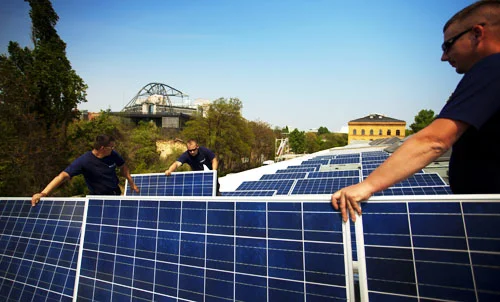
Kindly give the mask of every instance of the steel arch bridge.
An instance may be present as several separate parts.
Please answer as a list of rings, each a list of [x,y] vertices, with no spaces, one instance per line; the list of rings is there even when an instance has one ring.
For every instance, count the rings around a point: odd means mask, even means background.
[[[139,91],[131,100],[122,110],[122,112],[139,112],[143,111],[144,103],[146,106],[150,106],[155,105],[155,112],[172,112],[173,110],[172,98],[180,98],[182,101],[189,96],[181,91],[170,86],[162,83],[149,83],[139,90]]]

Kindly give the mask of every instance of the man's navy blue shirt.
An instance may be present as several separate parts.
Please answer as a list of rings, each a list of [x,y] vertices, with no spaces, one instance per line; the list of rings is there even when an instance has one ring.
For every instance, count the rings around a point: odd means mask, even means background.
[[[199,146],[198,148],[198,152],[196,156],[191,156],[187,150],[181,154],[177,161],[181,162],[182,164],[186,163],[190,165],[191,169],[194,171],[203,171],[204,169],[203,165],[206,165],[208,169],[213,170],[212,161],[215,157],[215,155],[212,151],[205,147]]]
[[[120,190],[118,184],[119,184],[119,180],[116,174],[116,168],[122,166],[125,162],[123,158],[115,151],[113,150],[110,155],[103,158],[98,158],[90,151],[83,154],[70,164],[64,171],[68,173],[71,178],[77,175],[83,174],[91,195],[115,195]]]
[[[500,145],[500,54],[494,54],[483,59],[474,65],[464,76],[440,113],[438,117],[461,121],[470,124],[468,128],[453,146],[449,166],[449,174],[450,186],[453,193],[463,194],[500,193],[500,159],[498,152]]]

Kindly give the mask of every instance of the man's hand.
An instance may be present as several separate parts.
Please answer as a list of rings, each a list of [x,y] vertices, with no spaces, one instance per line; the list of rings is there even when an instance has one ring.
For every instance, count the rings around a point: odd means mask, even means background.
[[[166,176],[169,176],[173,173],[169,170],[166,170],[165,173]]]
[[[356,214],[357,212],[360,216],[362,212],[359,202],[366,200],[373,194],[365,183],[358,183],[358,184],[346,187],[332,194],[331,199],[332,204],[336,211],[340,209],[343,221],[347,222],[348,218],[347,214],[347,210],[349,211],[349,215],[354,223],[356,219]]]
[[[132,190],[136,192],[137,193],[141,192],[140,191],[136,184],[134,183],[132,184],[130,185],[132,186],[130,186]]]
[[[32,196],[31,203],[32,207],[36,206],[36,205],[40,200],[41,197],[45,197],[48,195],[44,193],[36,193]]]

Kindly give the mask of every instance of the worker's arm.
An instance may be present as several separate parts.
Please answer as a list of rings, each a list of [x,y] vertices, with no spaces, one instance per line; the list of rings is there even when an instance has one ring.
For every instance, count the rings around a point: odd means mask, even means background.
[[[179,167],[183,164],[182,163],[178,161],[175,161],[165,172],[166,175],[169,176]]]
[[[123,164],[120,168],[122,176],[126,178],[131,189],[135,191],[137,193],[139,193],[139,189],[133,180],[130,174],[130,171],[127,165],[125,164]]]
[[[52,180],[40,193],[35,193],[32,197],[31,203],[33,207],[34,206],[39,202],[41,197],[45,197],[56,188],[66,181],[70,179],[70,175],[67,172],[63,171]]]
[[[212,170],[217,170],[218,168],[218,161],[217,157],[214,157],[212,160]]]
[[[355,221],[355,212],[361,214],[360,202],[369,198],[375,193],[383,190],[407,178],[426,166],[447,151],[458,139],[465,131],[469,125],[462,122],[449,119],[444,119],[440,118],[435,120],[429,125],[409,138],[383,163],[375,170],[362,182],[342,189],[334,193],[331,198],[332,205],[336,210],[340,210],[344,221],[347,221],[347,209],[353,221]]]

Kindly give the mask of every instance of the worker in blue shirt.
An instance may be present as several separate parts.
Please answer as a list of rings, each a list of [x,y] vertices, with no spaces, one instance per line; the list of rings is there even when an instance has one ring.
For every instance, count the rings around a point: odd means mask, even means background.
[[[91,195],[121,195],[121,190],[119,186],[119,180],[116,173],[116,168],[120,169],[122,174],[127,180],[132,190],[139,192],[138,188],[134,183],[124,159],[114,150],[115,146],[115,138],[105,135],[98,135],[94,143],[93,149],[85,153],[72,162],[68,167],[57,176],[39,193],[33,194],[31,202],[33,207],[39,202],[41,197],[49,196],[47,195],[63,183],[75,176],[83,174],[86,183]]]

